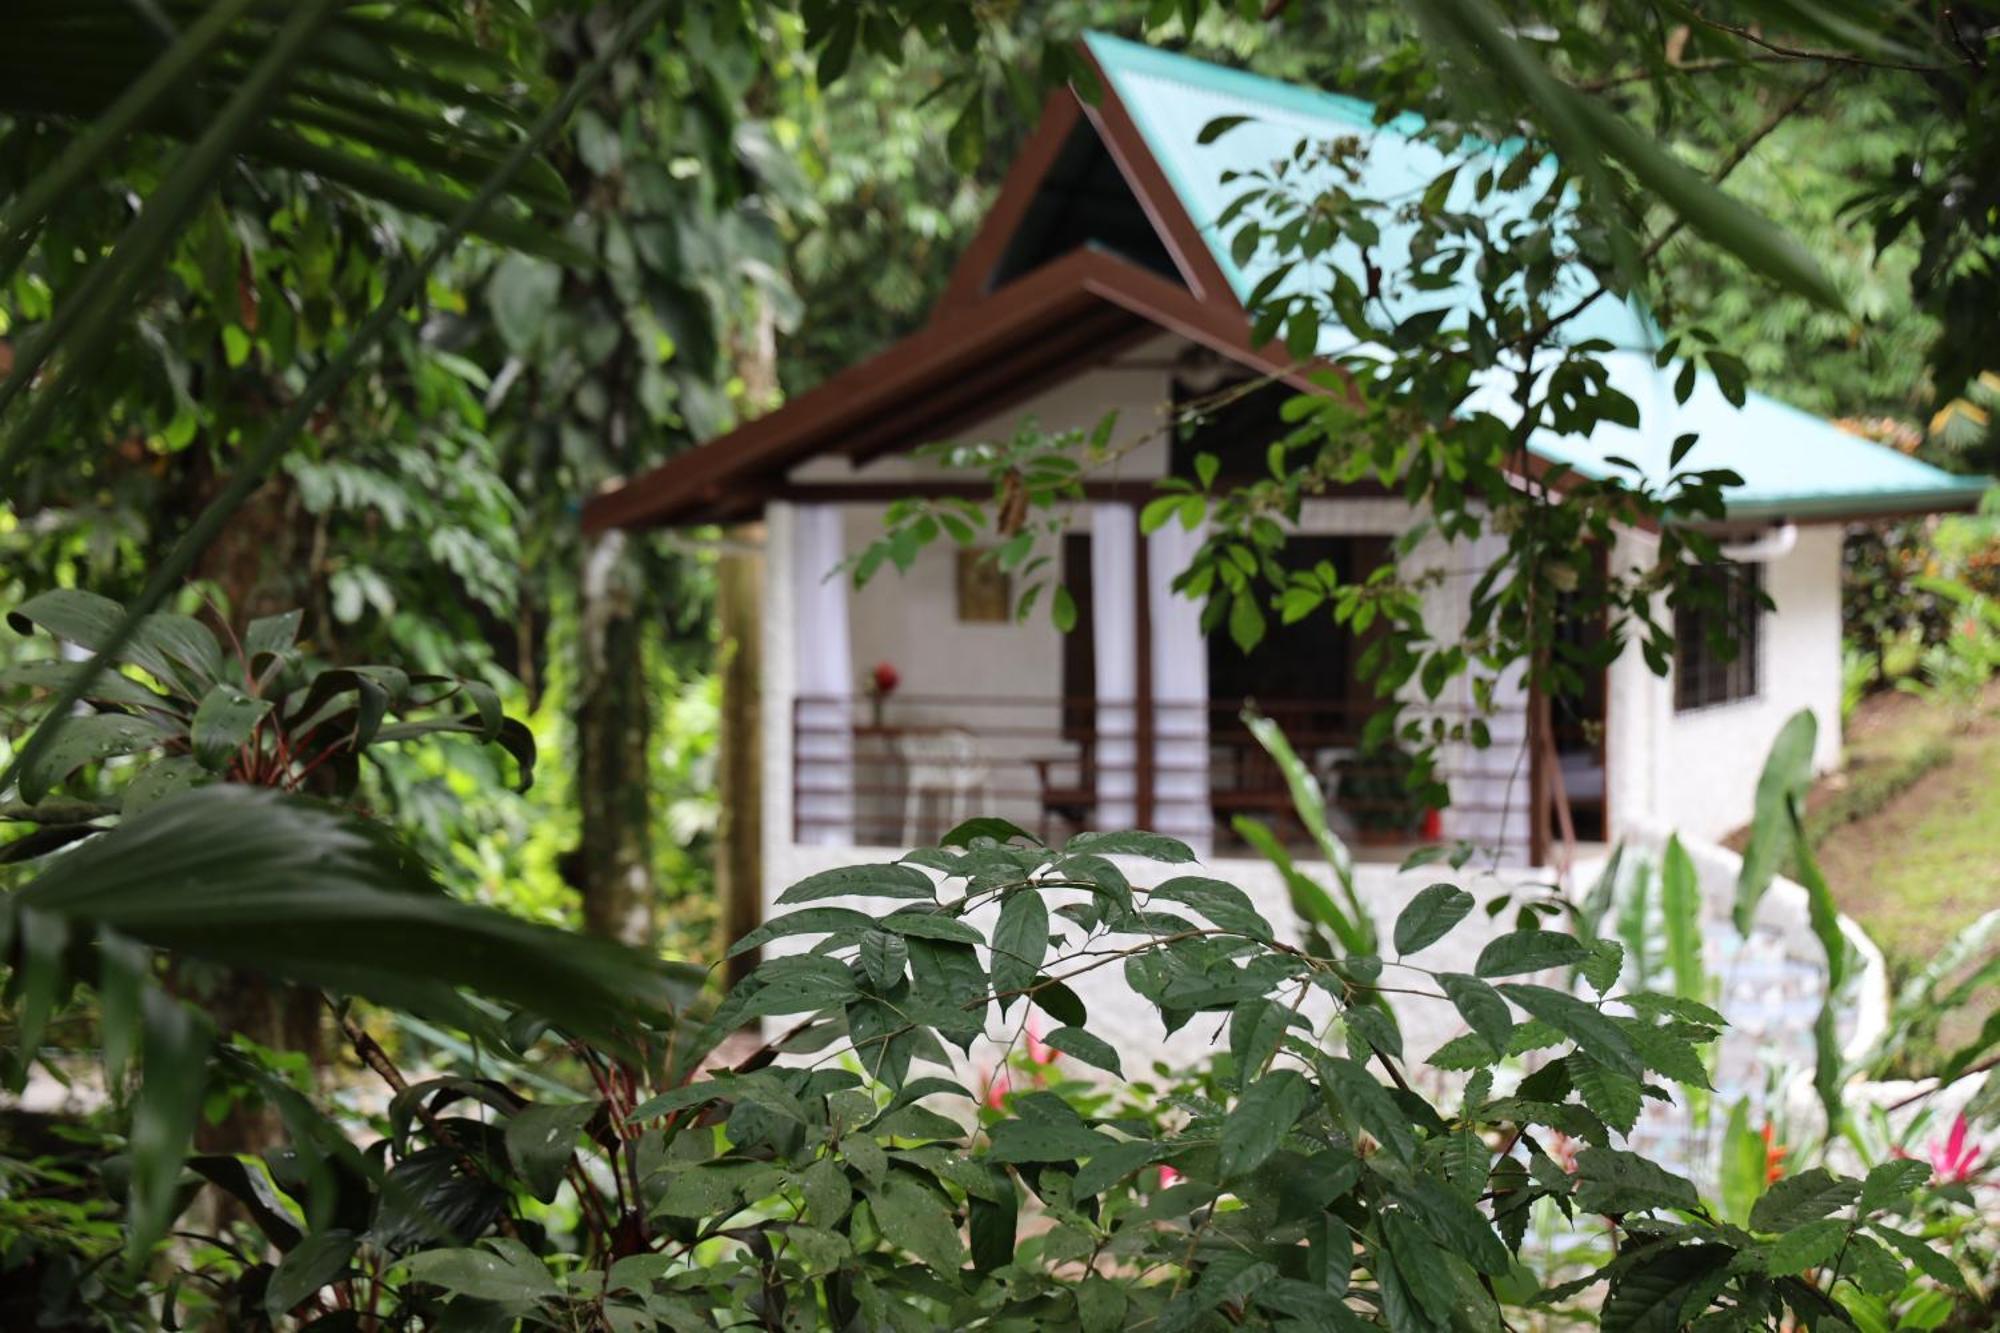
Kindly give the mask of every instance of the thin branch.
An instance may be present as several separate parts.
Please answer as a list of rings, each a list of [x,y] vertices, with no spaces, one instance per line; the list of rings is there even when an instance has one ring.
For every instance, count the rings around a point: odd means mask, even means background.
[[[1876,59],[1839,51],[1792,47],[1763,37],[1751,28],[1708,17],[1692,10],[1689,16],[1702,26],[1737,37],[1776,57],[1787,60],[1821,62],[1854,67],[1890,69],[1923,73],[1938,72],[1948,67],[1937,64]]]
[[[1665,73],[1693,75],[1739,69],[1748,64],[1795,64],[1800,58],[1768,52],[1754,52],[1735,56],[1704,59],[1668,65]],[[1623,72],[1569,85],[1576,92],[1593,94],[1636,83],[1652,81],[1661,71],[1650,69]]]
[[[1709,184],[1720,185],[1744,162],[1752,151],[1795,114],[1831,81],[1834,71],[1828,70],[1800,88],[1756,130],[1737,144],[1709,177]],[[1608,285],[1602,282],[1567,308],[1547,318],[1514,339],[1515,346],[1531,346],[1542,342],[1557,328],[1578,316],[1609,291]],[[1688,225],[1685,216],[1676,216],[1670,224],[1641,251],[1636,263],[1641,267],[1653,259]]]

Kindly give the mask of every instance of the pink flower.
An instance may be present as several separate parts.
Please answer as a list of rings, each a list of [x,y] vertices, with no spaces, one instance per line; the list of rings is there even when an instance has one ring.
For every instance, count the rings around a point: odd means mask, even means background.
[[[1172,1187],[1183,1179],[1182,1173],[1171,1166],[1162,1164],[1158,1169],[1159,1179],[1158,1189],[1163,1191]]]
[[[994,1110],[1004,1109],[1005,1100],[1011,1090],[1010,1075],[1003,1069],[996,1074],[990,1075],[987,1080],[983,1100],[985,1105]]]
[[[1039,1021],[1031,1014],[1028,1019],[1026,1027],[1026,1043],[1028,1060],[1037,1065],[1049,1065],[1054,1063],[1058,1057],[1058,1053],[1042,1041]]]
[[[1947,1136],[1941,1144],[1935,1137],[1927,1144],[1927,1153],[1936,1184],[1969,1183],[1976,1179],[1983,1152],[1980,1145],[1967,1143],[1968,1123],[1963,1112],[1957,1115]]]

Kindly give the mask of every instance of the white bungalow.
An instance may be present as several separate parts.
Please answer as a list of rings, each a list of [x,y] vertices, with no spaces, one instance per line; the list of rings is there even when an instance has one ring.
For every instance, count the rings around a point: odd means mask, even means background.
[[[1095,36],[1086,45],[1103,78],[1100,102],[1055,94],[927,327],[764,417],[590,501],[587,528],[738,524],[762,535],[757,696],[733,714],[739,745],[754,727],[761,762],[724,790],[739,829],[762,827],[748,900],[731,911],[737,928],[803,874],[933,839],[959,816],[993,813],[1054,838],[1085,827],[1147,826],[1184,837],[1246,886],[1262,877],[1230,826],[1239,814],[1285,824],[1284,786],[1238,719],[1246,699],[1280,720],[1331,791],[1337,819],[1360,844],[1385,827],[1399,847],[1362,851],[1361,877],[1390,888],[1394,862],[1416,838],[1475,839],[1518,867],[1547,862],[1562,833],[1546,794],[1564,792],[1578,841],[1603,841],[1659,826],[1712,838],[1747,821],[1762,760],[1782,720],[1803,706],[1819,715],[1819,767],[1840,758],[1842,525],[1855,520],[1973,506],[1979,488],[1761,395],[1733,410],[1710,382],[1680,407],[1652,365],[1640,322],[1613,311],[1630,350],[1613,356],[1643,425],[1536,446],[1545,459],[1600,473],[1614,454],[1664,476],[1672,440],[1687,429],[1701,434],[1687,467],[1730,467],[1743,476],[1719,531],[1777,609],[1768,613],[1739,585],[1729,613],[1740,651],[1729,661],[1712,654],[1701,626],[1683,624],[1672,674],[1662,679],[1628,651],[1579,699],[1559,701],[1551,758],[1530,753],[1521,692],[1494,719],[1492,747],[1443,756],[1452,802],[1436,819],[1416,820],[1346,767],[1368,700],[1353,671],[1358,644],[1324,618],[1275,634],[1247,657],[1224,636],[1204,637],[1195,606],[1168,593],[1196,539],[1175,526],[1142,538],[1135,518],[1156,480],[1188,466],[1194,449],[1261,460],[1278,400],[1306,385],[1280,349],[1252,346],[1243,302],[1255,282],[1211,224],[1231,196],[1220,174],[1285,155],[1298,140],[1368,135],[1385,180],[1431,178],[1435,152],[1373,122],[1365,105]],[[932,441],[1010,437],[1022,419],[1087,430],[1115,408],[1124,432],[1155,432],[1169,407],[1231,375],[1278,375],[1285,383],[1209,423],[1193,446],[1158,436],[1124,461],[1118,481],[1097,480],[1060,556],[1082,614],[1067,637],[1041,617],[1015,622],[990,572],[945,542],[858,590],[833,571],[881,532],[885,506],[901,496],[982,493],[984,484],[928,466],[910,451]],[[1414,517],[1398,497],[1359,489],[1309,503],[1294,544],[1300,558],[1366,570]],[[1434,595],[1430,623],[1449,626],[1486,551],[1431,544],[1409,557],[1453,572]],[[1625,530],[1609,559],[1647,562],[1657,536]],[[1250,121],[1211,144],[1197,142],[1202,126],[1223,115]],[[871,697],[871,673],[886,662],[897,679],[886,698]]]

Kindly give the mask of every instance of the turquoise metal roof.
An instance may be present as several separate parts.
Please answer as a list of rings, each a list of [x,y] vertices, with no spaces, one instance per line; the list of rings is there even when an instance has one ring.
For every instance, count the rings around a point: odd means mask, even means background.
[[[1641,406],[1641,429],[1602,425],[1588,438],[1543,434],[1532,443],[1537,453],[1596,477],[1622,471],[1611,458],[1634,462],[1654,486],[1667,481],[1672,441],[1693,430],[1702,437],[1681,465],[1683,469],[1728,468],[1744,480],[1726,493],[1732,517],[1800,517],[1961,507],[1991,484],[1984,478],[1961,478],[1841,430],[1822,419],[1752,390],[1741,410],[1733,407],[1705,374],[1687,404],[1675,404],[1670,387],[1677,365],[1662,371],[1653,366],[1654,329],[1641,310],[1601,299],[1569,328],[1568,337],[1605,340],[1624,350],[1608,357],[1613,383]],[[1268,246],[1240,265],[1216,219],[1247,186],[1221,177],[1289,159],[1299,141],[1358,135],[1370,143],[1356,192],[1384,200],[1415,197],[1450,163],[1436,148],[1412,137],[1421,122],[1407,115],[1377,127],[1369,103],[1230,69],[1103,34],[1090,34],[1087,44],[1239,298],[1246,299],[1271,265]],[[1375,261],[1391,277],[1406,266],[1410,230],[1385,225]],[[1453,301],[1455,294],[1391,292],[1384,295],[1399,316]],[[1328,322],[1320,351],[1329,356],[1353,350],[1349,334]],[[1198,142],[1203,127],[1221,117],[1248,117],[1209,145]],[[1331,263],[1359,270],[1359,249],[1344,243],[1333,251]],[[1462,178],[1457,187],[1468,204],[1472,181]],[[1474,296],[1470,282],[1455,298],[1466,303]],[[1587,291],[1588,276],[1578,272],[1577,292]],[[1497,394],[1492,409],[1505,410]]]

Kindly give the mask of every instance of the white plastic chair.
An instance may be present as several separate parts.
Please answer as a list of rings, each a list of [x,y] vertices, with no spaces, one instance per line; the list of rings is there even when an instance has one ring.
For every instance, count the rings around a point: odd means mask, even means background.
[[[936,795],[948,829],[970,816],[978,798],[983,801],[990,781],[990,769],[973,734],[959,729],[906,733],[895,744],[905,769],[903,840],[907,845],[915,842],[926,795]]]

